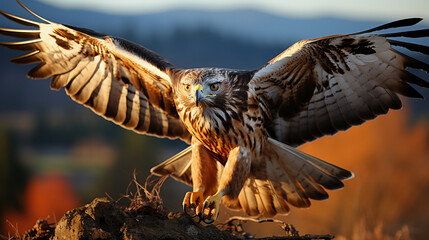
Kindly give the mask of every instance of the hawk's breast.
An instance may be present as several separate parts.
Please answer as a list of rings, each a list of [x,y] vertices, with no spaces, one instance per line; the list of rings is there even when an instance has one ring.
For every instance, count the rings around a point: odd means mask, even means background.
[[[262,148],[263,141],[266,137],[262,122],[262,118],[260,115],[258,105],[254,104],[246,104],[246,107],[230,104],[225,104],[224,107],[208,106],[179,109],[179,114],[189,132],[202,143],[208,149],[213,152],[226,158],[228,157],[230,151],[234,148],[238,146],[249,148],[250,150],[260,152]]]

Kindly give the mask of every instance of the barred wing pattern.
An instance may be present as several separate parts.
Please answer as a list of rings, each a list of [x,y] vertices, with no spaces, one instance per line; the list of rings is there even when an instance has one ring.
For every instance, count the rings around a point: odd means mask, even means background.
[[[29,78],[42,79],[52,77],[51,88],[58,90],[64,87],[66,92],[73,100],[86,106],[105,118],[123,127],[137,132],[161,137],[178,138],[190,143],[190,135],[179,118],[172,95],[172,88],[168,71],[174,67],[160,56],[138,45],[119,38],[104,35],[85,29],[53,23],[36,15],[26,8],[31,13],[47,23],[40,23],[22,18],[0,11],[3,16],[22,25],[35,27],[38,29],[10,29],[0,28],[0,34],[21,38],[26,38],[30,40],[15,42],[1,42],[0,45],[19,51],[30,51],[30,53],[11,59],[13,63],[24,64],[40,63],[28,73]]]
[[[429,65],[405,55],[391,47],[399,46],[418,52],[429,55],[429,47],[410,43],[387,39],[391,37],[407,37],[416,38],[429,36],[429,29],[385,34],[365,34],[375,31],[397,27],[410,26],[418,23],[421,19],[414,18],[397,21],[366,31],[354,34],[330,36],[322,38],[301,41],[293,45],[256,72],[250,84],[260,99],[261,105],[268,114],[269,118],[266,122],[265,126],[271,137],[292,146],[296,146],[319,137],[333,134],[340,130],[345,130],[354,125],[358,125],[379,115],[387,113],[389,109],[398,109],[402,106],[398,94],[409,97],[421,98],[422,97],[409,83],[424,87],[429,87],[429,83],[407,71],[407,67],[423,70],[429,72]]]

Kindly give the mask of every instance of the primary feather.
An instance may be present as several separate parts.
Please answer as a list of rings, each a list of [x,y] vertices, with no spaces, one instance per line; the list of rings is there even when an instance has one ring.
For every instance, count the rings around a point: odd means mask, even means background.
[[[0,14],[18,23],[38,28],[34,30],[25,30],[0,28],[0,34],[32,39],[18,42],[1,42],[0,45],[16,50],[31,52],[22,56],[14,58],[10,61],[21,64],[27,64],[40,63],[27,74],[31,78],[40,79],[52,77],[51,82],[51,88],[57,90],[64,88],[66,92],[73,100],[90,108],[96,113],[117,124],[140,133],[172,138],[180,138],[186,142],[190,142],[190,135],[179,119],[173,102],[171,81],[167,71],[174,66],[158,55],[138,45],[116,37],[109,36],[85,29],[53,23],[39,23],[21,18],[1,11]]]
[[[387,113],[389,109],[399,109],[402,105],[397,93],[409,97],[419,98],[423,97],[409,83],[424,87],[429,87],[428,82],[408,72],[406,68],[415,68],[429,72],[429,65],[399,52],[391,47],[393,45],[406,47],[411,50],[428,54],[427,47],[421,45],[399,42],[385,37],[429,37],[429,30],[423,30],[377,35],[361,35],[361,34],[393,27],[408,26],[417,23],[421,19],[407,19],[384,25],[361,33],[332,36],[298,42],[276,57],[265,66],[256,72],[251,84],[255,85],[255,90],[262,100],[275,106],[276,111],[268,110],[272,113],[272,117],[265,125],[271,137],[290,145],[297,146],[325,135],[331,135],[341,130],[345,130],[354,125],[358,125],[379,115]]]

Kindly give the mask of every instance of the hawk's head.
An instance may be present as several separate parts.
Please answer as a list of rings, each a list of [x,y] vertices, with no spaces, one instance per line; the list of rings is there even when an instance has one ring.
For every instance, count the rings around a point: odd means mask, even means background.
[[[180,103],[184,105],[187,108],[194,108],[219,107],[225,104],[225,98],[228,94],[229,88],[227,79],[228,75],[225,71],[221,71],[217,69],[199,69],[195,70],[189,70],[184,73],[178,81],[175,87],[176,95]]]
[[[231,120],[241,120],[242,114],[247,111],[248,87],[248,83],[254,73],[250,71],[234,71],[225,69],[207,68],[197,69],[183,70],[176,75],[173,81],[176,107],[178,112],[188,129],[200,129],[195,132],[201,132],[201,128],[212,128],[218,133],[221,131],[228,131],[232,126]]]

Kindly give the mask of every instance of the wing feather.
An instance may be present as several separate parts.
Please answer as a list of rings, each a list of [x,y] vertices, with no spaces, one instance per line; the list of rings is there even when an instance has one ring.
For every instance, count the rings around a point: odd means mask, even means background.
[[[403,47],[408,49],[412,51],[420,52],[424,54],[429,55],[429,47],[417,44],[405,42],[393,40],[390,40],[388,41],[391,45]]]
[[[13,15],[0,10],[0,14],[12,21],[25,26],[35,27],[39,27],[40,22],[37,22],[27,19],[16,16]]]
[[[40,30],[28,29],[30,30],[20,29],[16,29],[0,28],[0,34],[13,37],[22,38],[34,38],[32,39],[38,38],[38,37],[40,34]]]
[[[43,24],[0,11],[0,14],[13,21],[26,26],[36,27],[36,29],[16,29],[0,28],[0,34],[20,38],[27,38],[27,40],[15,42],[0,42],[1,46],[20,51],[29,51],[29,53],[12,59],[12,63],[27,64],[39,63],[27,73],[30,78],[43,79],[52,77],[51,88],[57,90],[64,88],[66,92],[73,100],[86,106],[105,118],[134,131],[161,137],[176,138],[189,142],[190,135],[179,118],[172,95],[172,87],[169,72],[175,67],[157,54],[145,48],[117,37],[113,37],[98,33],[88,29],[52,23],[36,15],[24,6],[32,14],[45,22]]]
[[[341,130],[345,130],[354,125],[358,125],[379,115],[387,113],[389,109],[399,109],[402,105],[398,95],[415,98],[422,98],[421,94],[409,84],[413,84],[423,87],[429,87],[429,83],[421,78],[407,71],[407,68],[413,68],[429,72],[429,64],[406,55],[391,47],[396,46],[403,47],[409,50],[429,55],[429,46],[389,39],[395,37],[407,37],[414,38],[429,37],[429,29],[380,34],[366,34],[376,31],[413,25],[422,20],[415,18],[401,20],[383,25],[360,33],[330,36],[317,39],[304,40],[296,43],[273,59],[268,64],[257,70],[250,83],[258,96],[260,102],[269,103],[272,107],[263,115],[268,117],[265,126],[271,137],[290,145],[295,146],[325,135],[331,135]]]
[[[407,19],[403,19],[388,23],[374,28],[357,33],[355,34],[361,34],[373,32],[387,29],[403,27],[411,26],[416,24],[422,21],[424,19],[420,18],[409,18]]]
[[[11,62],[18,64],[31,64],[36,63],[40,61],[38,57],[36,55],[40,53],[40,51],[38,50],[31,52],[21,56],[17,57],[11,59]]]

